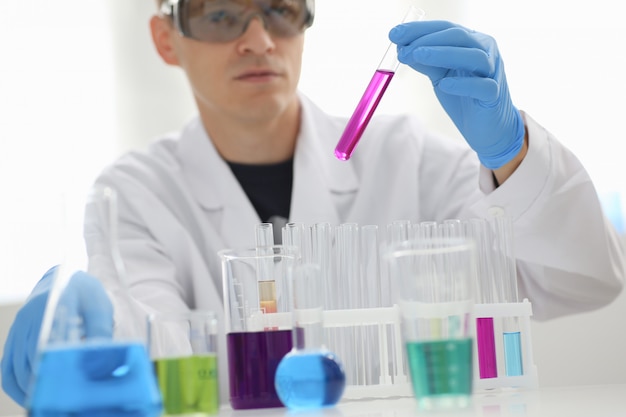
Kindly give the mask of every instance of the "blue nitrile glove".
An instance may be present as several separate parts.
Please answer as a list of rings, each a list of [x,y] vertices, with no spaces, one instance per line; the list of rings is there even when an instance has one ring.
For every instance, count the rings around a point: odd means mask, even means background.
[[[55,274],[58,267],[53,267],[45,273],[17,314],[7,337],[1,362],[2,380],[2,386],[5,392],[15,401],[24,407],[26,400],[26,395],[31,381],[41,325],[49,294],[52,288]],[[76,272],[72,276],[63,294],[63,303],[76,309],[75,313],[84,319],[85,337],[98,337],[111,338],[113,330],[113,307],[100,281],[84,272]]]
[[[511,161],[520,151],[524,143],[525,129],[521,115],[511,101],[505,75],[503,62],[494,38],[447,21],[419,21],[401,24],[395,27],[389,33],[390,40],[398,45],[398,57],[399,61],[428,76],[432,83],[437,97],[445,110],[468,143],[477,154],[482,164],[489,169],[496,169]]]

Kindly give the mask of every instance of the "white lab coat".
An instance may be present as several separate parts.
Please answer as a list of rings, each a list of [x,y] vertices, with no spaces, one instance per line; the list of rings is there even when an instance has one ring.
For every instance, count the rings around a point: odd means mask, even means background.
[[[425,130],[414,118],[406,116],[374,116],[349,162],[341,162],[333,156],[334,147],[346,124],[346,119],[328,116],[302,95],[302,124],[295,152],[293,190],[289,221],[307,223],[326,222],[335,225],[347,222],[385,226],[395,220],[421,221],[454,218],[488,217],[504,210],[513,217],[516,254],[518,258],[520,296],[531,300],[535,319],[546,319],[597,308],[610,302],[620,293],[624,276],[624,261],[618,237],[603,214],[591,180],[577,159],[548,132],[524,114],[529,136],[529,152],[520,167],[503,185],[495,189],[490,171],[479,167],[476,156],[464,142],[445,139]],[[157,141],[145,152],[133,152],[121,158],[103,172],[96,182],[114,187],[119,195],[119,229],[120,245],[133,295],[145,308],[161,310],[208,309],[216,311],[223,330],[221,270],[217,251],[224,248],[249,247],[254,244],[254,227],[261,221],[228,166],[220,157],[197,117],[179,133]],[[89,232],[100,221],[87,215],[85,223],[89,259],[96,259],[97,243]],[[227,401],[226,361],[220,360],[222,400]],[[106,274],[96,262],[90,262],[90,272],[106,281]],[[225,338],[221,336],[220,353],[225,356]],[[117,317],[121,326],[125,319]]]

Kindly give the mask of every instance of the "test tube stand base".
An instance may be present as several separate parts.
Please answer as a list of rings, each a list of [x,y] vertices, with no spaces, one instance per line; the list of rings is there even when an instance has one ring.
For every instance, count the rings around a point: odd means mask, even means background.
[[[495,319],[495,334],[502,334],[502,328],[498,319],[511,318],[518,318],[520,328],[523,373],[518,376],[507,376],[504,364],[504,350],[502,338],[496,336],[496,351],[498,376],[494,378],[474,378],[474,391],[486,391],[498,389],[538,389],[538,374],[533,355],[530,320],[532,313],[532,304],[526,298],[522,302],[512,303],[475,304],[474,313],[475,318],[489,317]],[[477,366],[478,356],[475,352],[474,359]],[[474,352],[478,351],[475,346]]]
[[[398,305],[391,307],[324,311],[323,319],[328,348],[339,356],[345,366],[347,379],[343,399],[349,399],[408,397],[413,396],[405,350],[401,334],[400,315]],[[475,304],[474,316],[499,318],[512,317],[519,317],[523,366],[523,374],[519,376],[505,376],[502,340],[496,345],[499,376],[494,378],[480,379],[477,370],[474,374],[474,393],[487,393],[499,390],[537,389],[538,385],[538,376],[533,357],[530,324],[532,313],[531,303],[526,299],[519,303],[493,304]],[[369,356],[363,351],[365,346],[375,345]],[[474,346],[474,369],[478,370],[476,346]],[[343,338],[332,336],[338,331],[343,332]],[[374,330],[369,335],[367,329]]]

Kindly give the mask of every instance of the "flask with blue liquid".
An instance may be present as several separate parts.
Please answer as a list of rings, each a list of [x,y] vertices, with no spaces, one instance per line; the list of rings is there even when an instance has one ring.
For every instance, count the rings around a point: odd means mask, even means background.
[[[93,257],[100,266],[96,269],[102,274],[91,273],[100,279],[114,306],[116,317],[123,317],[126,323],[115,331],[113,338],[103,338],[91,337],[85,330],[92,322],[83,320],[81,311],[86,308],[85,303],[91,303],[92,315],[97,307],[93,302],[93,294],[77,294],[86,288],[73,281],[85,276],[81,259],[68,249],[64,262],[57,269],[43,319],[33,380],[27,401],[28,415],[32,417],[159,417],[162,412],[162,400],[151,363],[146,350],[145,327],[140,324],[143,314],[135,307],[126,287],[123,267],[117,246],[116,218],[116,203],[114,190],[106,187],[95,187],[89,194],[86,210],[92,210],[93,218],[98,218],[97,227],[87,231],[97,234],[89,237],[93,244],[90,251],[98,251],[98,256]],[[104,316],[108,311],[100,311]]]
[[[323,311],[323,281],[321,271],[318,265],[304,264],[295,267],[292,278],[294,326],[292,330],[293,348],[279,363],[275,376],[275,388],[280,399],[287,408],[299,410],[314,409],[332,406],[339,402],[344,391],[346,379],[344,369],[338,357],[324,346]]]

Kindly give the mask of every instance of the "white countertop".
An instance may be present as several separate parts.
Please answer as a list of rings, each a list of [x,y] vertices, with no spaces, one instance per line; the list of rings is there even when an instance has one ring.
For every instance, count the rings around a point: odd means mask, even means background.
[[[283,417],[389,417],[422,416],[428,415],[440,417],[573,417],[626,417],[626,384],[564,387],[522,391],[512,390],[501,391],[485,394],[474,394],[471,409],[446,412],[430,412],[418,410],[416,401],[412,398],[400,398],[369,400],[343,401],[333,408],[303,413],[291,413],[283,408],[247,410],[232,410],[225,407],[219,412],[219,417],[231,416],[236,417]]]
[[[522,391],[512,390],[505,390],[486,394],[482,393],[473,395],[473,403],[470,409],[445,412],[429,412],[417,410],[414,398],[398,398],[367,400],[342,401],[335,407],[316,411],[293,413],[284,408],[244,410],[233,410],[226,406],[221,409],[218,417],[364,417],[403,417],[407,416],[466,417],[626,417],[626,384],[578,386],[568,387],[553,387]],[[19,415],[11,417],[24,417]]]

